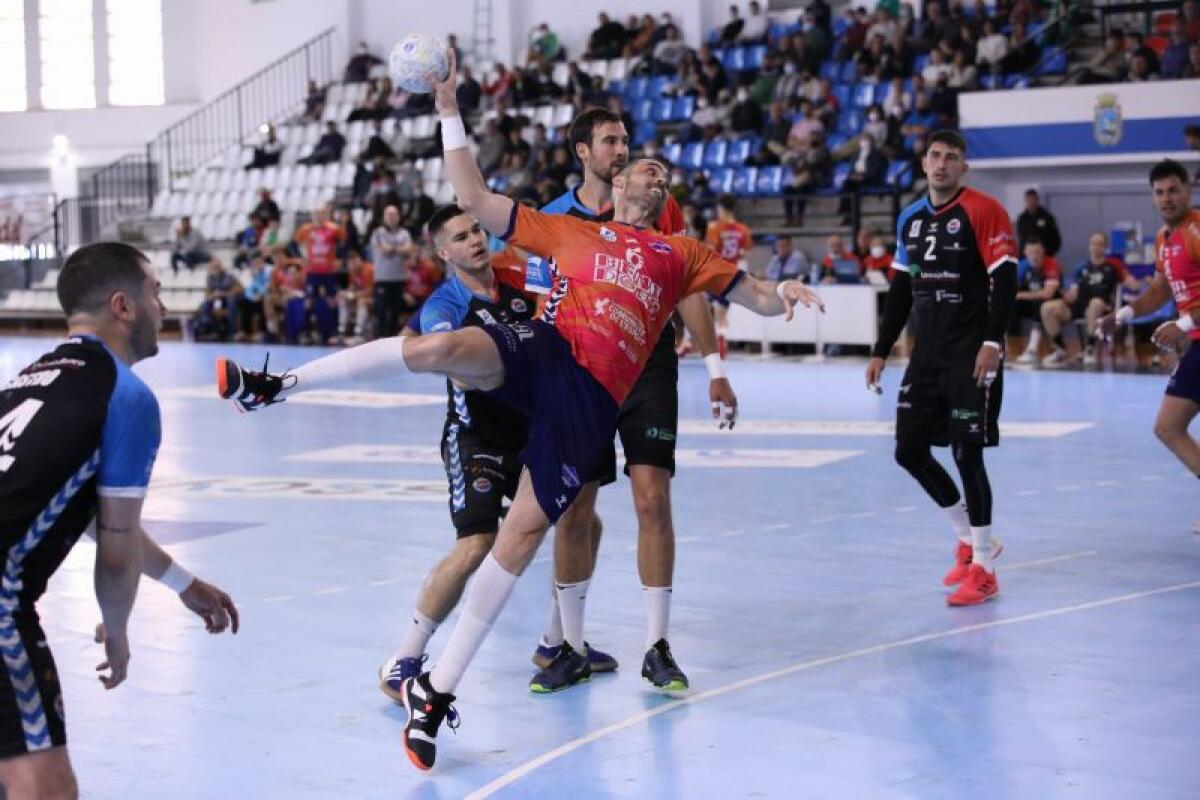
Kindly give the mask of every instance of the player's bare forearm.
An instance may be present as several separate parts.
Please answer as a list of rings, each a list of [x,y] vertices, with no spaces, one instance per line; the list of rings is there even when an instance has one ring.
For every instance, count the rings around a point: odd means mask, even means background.
[[[825,307],[819,295],[798,281],[791,280],[780,282],[763,281],[745,272],[742,278],[727,296],[729,300],[749,309],[762,316],[774,316],[785,315],[787,319],[791,319],[793,306],[798,302],[807,307],[815,305],[823,312]]]
[[[1130,303],[1134,316],[1143,316],[1159,309],[1171,298],[1171,290],[1168,281],[1161,275],[1155,275],[1145,292],[1140,296]]]
[[[685,327],[692,337],[694,343],[702,356],[706,356],[716,352],[718,347],[714,321],[711,307],[702,293],[696,293],[683,298],[676,306]]]

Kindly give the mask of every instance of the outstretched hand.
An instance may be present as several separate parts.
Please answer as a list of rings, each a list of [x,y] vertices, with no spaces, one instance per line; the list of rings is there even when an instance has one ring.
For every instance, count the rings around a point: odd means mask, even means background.
[[[799,281],[790,280],[780,283],[777,292],[785,306],[785,321],[790,321],[794,315],[794,306],[798,303],[807,308],[815,305],[824,314],[825,307],[820,295]]]
[[[448,116],[458,113],[458,109],[456,93],[457,89],[457,71],[456,56],[453,48],[447,48],[447,57],[448,69],[446,78],[442,80],[434,73],[428,74],[428,80],[433,89],[435,104],[440,116]]]

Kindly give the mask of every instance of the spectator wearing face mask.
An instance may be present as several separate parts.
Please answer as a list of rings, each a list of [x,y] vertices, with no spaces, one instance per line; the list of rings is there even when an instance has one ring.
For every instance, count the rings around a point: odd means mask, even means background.
[[[740,87],[736,94],[736,101],[731,110],[730,126],[732,131],[737,134],[760,133],[764,123],[764,115],[762,107],[750,96],[749,90],[745,87]]]
[[[882,236],[875,234],[870,237],[868,251],[861,261],[865,273],[877,272],[890,282],[893,276],[892,267],[893,257],[886,247]]]

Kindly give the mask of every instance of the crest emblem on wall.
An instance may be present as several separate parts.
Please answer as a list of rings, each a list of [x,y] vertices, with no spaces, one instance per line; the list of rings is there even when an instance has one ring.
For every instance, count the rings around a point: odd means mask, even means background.
[[[1123,120],[1121,107],[1117,95],[1105,93],[1099,96],[1094,111],[1094,136],[1097,143],[1102,146],[1108,147],[1117,145],[1121,140],[1123,132]]]

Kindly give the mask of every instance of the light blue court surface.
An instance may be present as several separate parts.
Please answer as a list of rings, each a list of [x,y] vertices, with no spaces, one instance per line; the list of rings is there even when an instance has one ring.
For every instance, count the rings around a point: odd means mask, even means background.
[[[625,481],[601,494],[606,535],[589,602],[588,638],[621,659],[621,671],[557,696],[530,695],[530,653],[547,618],[549,547],[531,566],[460,689],[461,730],[443,731],[437,771],[426,777],[412,770],[400,747],[401,716],[376,689],[376,669],[394,648],[423,576],[452,542],[444,479],[435,451],[444,409],[442,382],[431,376],[378,385],[378,392],[332,393],[242,416],[214,397],[212,360],[221,353],[261,364],[263,348],[167,343],[158,357],[136,368],[157,392],[164,412],[164,442],[144,516],[183,564],[233,593],[243,613],[242,634],[210,638],[164,587],[143,582],[131,631],[133,655],[128,683],[106,693],[93,675],[103,653],[90,639],[98,614],[91,587],[92,545],[81,542],[51,585],[41,610],[63,677],[72,757],[88,798],[338,798],[582,797],[673,798],[1194,798],[1200,795],[1200,538],[1190,531],[1200,515],[1200,487],[1151,435],[1164,376],[1015,372],[1007,375],[1004,444],[987,457],[997,500],[995,530],[1007,544],[999,569],[1002,597],[982,608],[948,609],[939,579],[951,563],[953,541],[942,516],[891,459],[890,419],[901,368],[888,368],[883,399],[864,391],[860,364],[735,360],[729,365],[745,420],[732,435],[685,421],[674,497],[679,549],[671,645],[695,690],[683,703],[647,693],[639,676],[644,628],[631,501]],[[700,422],[708,407],[704,370],[694,358],[681,366],[681,417]],[[52,344],[48,339],[2,339],[0,379],[10,376]],[[314,357],[319,350],[272,349],[277,368]],[[431,643],[435,659],[449,632],[443,629]]]

